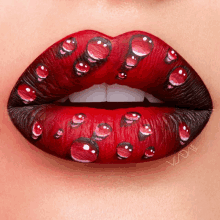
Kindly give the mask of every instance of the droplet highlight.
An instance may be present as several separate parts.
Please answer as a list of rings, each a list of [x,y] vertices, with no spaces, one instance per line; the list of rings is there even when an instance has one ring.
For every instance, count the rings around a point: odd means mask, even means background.
[[[133,150],[133,146],[129,143],[127,142],[123,142],[117,145],[117,153],[118,159],[125,159],[129,158],[132,154]]]
[[[71,155],[72,159],[78,162],[88,163],[96,161],[98,157],[99,152],[98,147],[98,146],[95,142],[88,138],[82,137],[73,142],[71,146]]]
[[[24,84],[22,84],[18,86],[17,92],[20,97],[22,100],[24,104],[29,104],[29,103],[34,101],[36,98],[36,94],[35,90],[28,85]]]

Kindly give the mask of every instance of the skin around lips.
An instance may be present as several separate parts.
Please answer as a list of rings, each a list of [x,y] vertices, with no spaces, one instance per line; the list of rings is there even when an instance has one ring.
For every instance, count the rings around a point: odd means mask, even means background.
[[[160,39],[148,33],[139,31],[129,32],[113,38],[94,31],[83,31],[68,36],[51,46],[34,61],[26,70],[20,78],[12,91],[8,104],[8,110],[14,124],[29,141],[43,150],[62,158],[69,159],[80,162],[115,163],[143,162],[161,158],[180,150],[194,139],[202,130],[210,117],[212,106],[211,98],[204,84],[198,75],[182,57]],[[83,90],[95,84],[105,83],[111,84],[118,83],[143,90],[168,103],[170,107],[149,107],[145,108],[137,107],[113,110],[100,110],[93,108],[62,107],[50,103],[71,93]],[[46,67],[47,73],[39,77],[39,65]],[[124,146],[124,150],[120,149]]]

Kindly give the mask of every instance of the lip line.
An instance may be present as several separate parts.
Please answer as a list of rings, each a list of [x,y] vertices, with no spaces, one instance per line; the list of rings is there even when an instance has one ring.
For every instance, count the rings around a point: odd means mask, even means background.
[[[210,107],[206,109],[208,110],[212,110],[212,105],[210,109]],[[57,100],[61,99],[59,98],[64,98],[65,96],[61,97],[60,97],[56,99]],[[8,109],[12,108],[10,107],[12,106],[8,105]],[[166,100],[164,104],[167,105],[167,104]],[[56,100],[54,99],[51,101],[55,101]],[[52,44],[51,48],[53,46]],[[160,106],[162,105],[160,104],[159,104]],[[151,107],[149,106],[147,106],[147,107]],[[68,35],[71,36],[73,35]],[[133,87],[136,88],[138,87]],[[43,104],[45,103],[40,103]],[[180,105],[179,107],[181,107]],[[79,32],[78,31],[78,33],[79,33]],[[111,38],[111,37],[110,36],[110,38]],[[57,44],[57,43],[56,42],[56,44]],[[175,69],[175,68],[174,67],[174,69]],[[70,93],[71,95],[71,92]],[[154,94],[153,93],[153,95],[154,95]],[[156,97],[157,97],[157,96],[156,95]],[[160,97],[159,96],[159,98],[160,98]],[[10,99],[9,98],[9,100],[10,100]],[[110,101],[110,103],[111,103],[111,102]],[[74,104],[75,106],[75,103]],[[129,102],[129,104],[130,104],[130,103]],[[133,104],[133,103],[132,102],[132,104]],[[192,106],[191,105],[191,107],[192,107]],[[132,108],[133,108],[133,107],[132,106]],[[145,107],[146,107],[146,106],[145,106]]]

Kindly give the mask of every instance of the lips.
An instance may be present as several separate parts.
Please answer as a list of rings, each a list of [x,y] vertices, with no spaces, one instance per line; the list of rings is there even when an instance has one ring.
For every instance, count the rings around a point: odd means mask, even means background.
[[[95,31],[82,31],[66,37],[51,46],[38,57],[34,61],[24,72],[17,82],[12,91],[8,103],[8,110],[11,120],[25,138],[40,149],[61,158],[79,162],[114,163],[126,163],[150,161],[168,156],[184,148],[199,135],[208,121],[212,112],[212,100],[202,80],[192,67],[172,48],[156,37],[148,33],[140,31],[132,31],[113,38]],[[161,100],[164,103],[152,104],[146,101],[135,103],[71,103],[67,101],[61,104],[56,101],[70,94],[84,90],[96,84],[103,83],[110,85],[115,84],[125,85],[130,87],[139,89]]]

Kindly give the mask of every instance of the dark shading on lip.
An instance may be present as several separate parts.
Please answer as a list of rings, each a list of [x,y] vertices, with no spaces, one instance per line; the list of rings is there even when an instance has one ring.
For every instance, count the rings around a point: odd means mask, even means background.
[[[95,31],[82,31],[66,37],[50,47],[38,57],[34,61],[24,72],[17,82],[11,93],[8,103],[8,112],[14,124],[25,137],[36,146],[45,151],[59,157],[80,162],[117,163],[143,162],[158,159],[173,154],[189,144],[202,130],[208,121],[212,111],[212,101],[208,91],[201,79],[193,69],[176,51],[161,40],[151,34],[140,31],[132,31],[113,38]],[[105,83],[110,85],[115,83],[140,89],[151,94],[165,102],[164,104],[153,105],[148,102],[125,104],[116,103],[96,104],[79,104],[73,103],[68,106],[66,101],[63,105],[53,102],[68,95],[85,89],[95,84]]]

